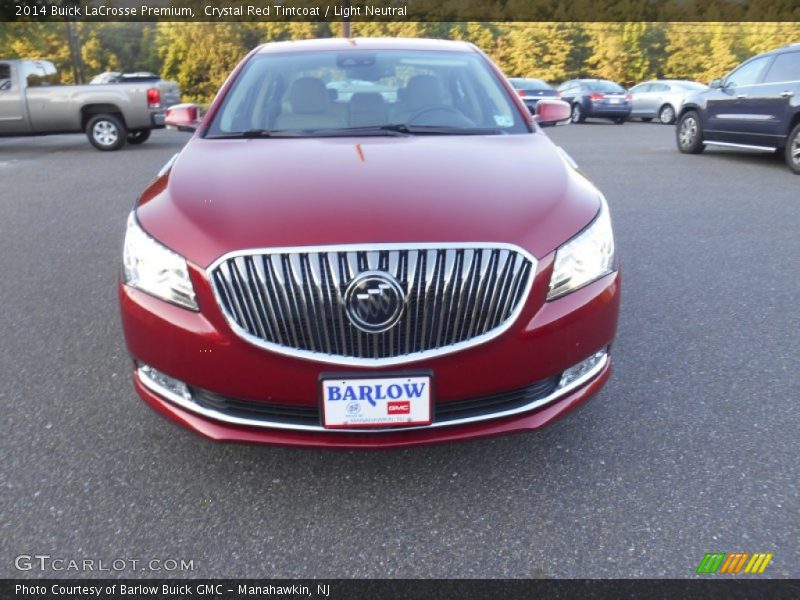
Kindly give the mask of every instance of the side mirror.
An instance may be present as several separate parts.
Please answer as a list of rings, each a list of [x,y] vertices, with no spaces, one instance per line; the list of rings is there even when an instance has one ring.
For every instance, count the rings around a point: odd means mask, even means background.
[[[176,129],[180,131],[187,131],[192,132],[196,130],[200,124],[199,113],[199,107],[195,104],[180,104],[171,106],[166,109],[165,120],[165,124],[168,129]]]
[[[722,82],[724,81],[720,78],[718,78],[713,80],[709,83],[709,87],[715,89],[719,89],[723,87]]]
[[[571,116],[571,108],[569,104],[561,100],[549,99],[542,99],[537,103],[535,115],[538,123],[541,125],[553,125],[568,121]]]

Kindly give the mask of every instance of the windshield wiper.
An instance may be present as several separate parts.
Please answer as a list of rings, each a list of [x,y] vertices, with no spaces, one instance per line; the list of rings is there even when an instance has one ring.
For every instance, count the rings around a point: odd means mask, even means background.
[[[486,135],[507,134],[504,130],[497,128],[457,127],[434,125],[415,125],[402,123],[400,124],[392,124],[380,126],[381,130],[392,131],[396,131],[413,135]]]
[[[266,138],[277,138],[300,137],[304,137],[304,132],[296,130],[280,130],[258,129],[244,130],[246,131],[232,132],[205,136],[209,139],[243,139]]]
[[[506,132],[497,128],[465,128],[445,126],[417,125],[412,125],[404,123],[367,126],[307,131],[311,135],[323,137],[341,137],[369,135],[482,135],[505,134]]]
[[[411,125],[403,123],[395,124],[341,128],[328,129],[284,130],[256,129],[205,136],[210,139],[238,139],[271,138],[322,137],[392,136],[421,135],[486,135],[507,134],[500,128],[464,128],[444,126],[422,125]]]

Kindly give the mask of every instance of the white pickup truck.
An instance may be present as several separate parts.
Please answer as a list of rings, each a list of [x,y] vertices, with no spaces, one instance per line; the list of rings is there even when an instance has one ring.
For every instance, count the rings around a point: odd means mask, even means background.
[[[60,85],[57,70],[51,62],[42,60],[0,60],[0,136],[21,136],[85,132],[90,142],[98,149],[107,151],[120,149],[125,143],[142,144],[149,138],[152,129],[163,127],[166,107],[180,103],[180,93],[176,82],[164,81],[94,85]]]

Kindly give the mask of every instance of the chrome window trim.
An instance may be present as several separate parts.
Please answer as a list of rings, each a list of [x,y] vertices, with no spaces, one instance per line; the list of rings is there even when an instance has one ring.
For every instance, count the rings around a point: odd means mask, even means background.
[[[191,400],[187,400],[159,386],[137,368],[136,373],[142,385],[155,394],[192,413],[217,421],[233,425],[282,430],[287,430],[337,434],[345,433],[359,434],[389,434],[410,431],[428,430],[436,428],[462,425],[512,416],[530,411],[550,403],[588,383],[593,379],[605,368],[609,361],[609,355],[607,351],[600,362],[584,375],[566,386],[557,389],[547,396],[520,407],[489,414],[433,423],[429,425],[379,429],[327,429],[319,425],[314,426],[271,422],[272,421],[236,417],[214,410],[199,406]]]
[[[538,261],[532,254],[517,245],[498,242],[444,242],[440,243],[385,243],[281,247],[249,249],[229,252],[217,259],[205,269],[205,274],[219,309],[228,325],[237,336],[254,345],[283,355],[321,363],[345,366],[378,367],[406,364],[449,354],[482,344],[496,338],[506,332],[516,321],[525,307],[537,273]],[[518,305],[505,322],[491,331],[458,343],[435,349],[400,356],[385,358],[362,358],[328,354],[297,349],[265,341],[250,334],[232,320],[223,308],[224,304],[213,281],[213,271],[220,265],[229,259],[238,257],[294,253],[311,253],[408,250],[467,249],[472,248],[506,250],[516,252],[531,263],[530,273]]]
[[[736,89],[754,87],[759,87],[771,85],[792,84],[800,84],[800,80],[788,80],[786,81],[766,82],[762,82],[749,84],[745,84],[734,86]],[[698,91],[704,91],[703,89]]]
[[[772,85],[784,85],[789,84],[796,85],[800,84],[800,80],[781,80],[783,81],[768,82],[764,82],[756,84],[752,84],[751,87],[763,86]]]

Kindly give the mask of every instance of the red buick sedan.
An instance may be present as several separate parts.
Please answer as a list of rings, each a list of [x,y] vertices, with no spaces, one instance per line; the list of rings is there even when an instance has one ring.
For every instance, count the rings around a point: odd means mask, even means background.
[[[542,100],[532,116],[497,68],[473,45],[461,42],[409,39],[332,39],[262,45],[248,55],[230,76],[201,122],[191,104],[172,108],[167,120],[170,126],[197,131],[144,192],[128,218],[119,295],[125,336],[133,362],[134,386],[141,397],[162,414],[210,439],[331,448],[397,447],[460,440],[536,429],[571,410],[598,391],[608,379],[621,291],[609,211],[604,197],[539,128],[569,119],[569,107],[559,100]]]

